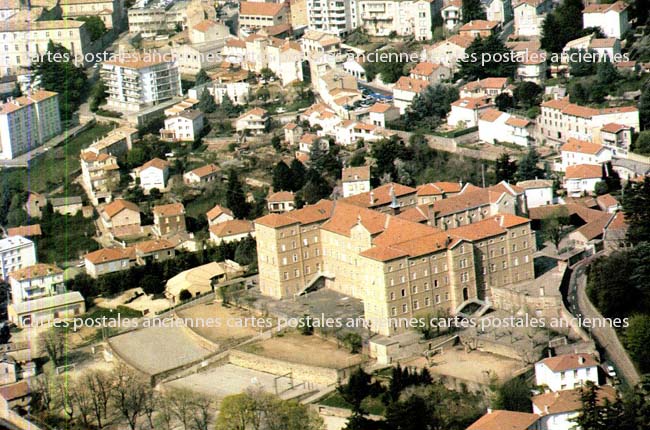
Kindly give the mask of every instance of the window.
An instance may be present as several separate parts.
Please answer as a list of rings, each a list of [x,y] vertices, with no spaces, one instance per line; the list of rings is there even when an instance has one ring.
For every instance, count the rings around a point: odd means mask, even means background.
[[[414,300],[413,305],[413,309],[415,310],[419,309],[419,305],[418,300]]]
[[[390,300],[395,300],[395,294],[396,293],[392,292],[390,294]]]
[[[441,295],[435,295],[435,303],[437,304],[441,303],[440,296]]]
[[[405,297],[406,295],[406,291],[405,289],[401,289],[401,297]]]
[[[396,307],[392,307],[391,310],[391,312],[392,316],[396,316],[397,314],[397,312]]]
[[[408,306],[405,304],[403,304],[402,307],[402,311],[403,313],[407,313],[408,311]]]
[[[415,295],[418,291],[418,288],[415,284],[412,289],[412,290]]]

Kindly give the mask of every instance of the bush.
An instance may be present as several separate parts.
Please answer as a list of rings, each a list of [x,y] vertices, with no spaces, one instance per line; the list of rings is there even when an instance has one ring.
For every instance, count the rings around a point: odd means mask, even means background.
[[[186,301],[192,298],[192,294],[186,289],[184,289],[180,291],[179,296],[179,300],[182,302]]]

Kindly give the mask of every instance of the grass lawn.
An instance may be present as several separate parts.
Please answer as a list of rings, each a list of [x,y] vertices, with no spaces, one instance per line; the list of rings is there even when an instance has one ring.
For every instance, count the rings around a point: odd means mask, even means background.
[[[6,174],[17,178],[23,185],[25,190],[43,192],[60,185],[64,184],[69,177],[80,169],[79,156],[81,149],[89,146],[94,140],[104,136],[114,126],[102,124],[96,124],[73,138],[69,139],[63,144],[51,149],[43,155],[29,162],[29,167],[8,170]]]

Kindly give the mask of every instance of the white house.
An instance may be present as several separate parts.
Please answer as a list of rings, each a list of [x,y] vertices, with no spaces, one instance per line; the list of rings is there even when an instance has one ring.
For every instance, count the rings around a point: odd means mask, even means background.
[[[361,166],[359,167],[353,167],[343,168],[342,173],[343,198],[371,191],[370,190],[370,166]]]
[[[241,115],[236,121],[236,130],[239,132],[248,132],[253,135],[260,135],[266,132],[269,120],[268,112],[264,109],[260,108],[254,108]]]
[[[444,24],[447,29],[452,30],[462,22],[462,0],[445,0],[441,9],[441,14]]]
[[[464,85],[460,89],[460,98],[469,98],[488,97],[492,99],[496,98],[500,94],[506,92],[510,94],[511,92],[508,86],[508,78],[494,77],[488,77],[480,80],[472,81]]]
[[[627,125],[612,123],[608,123],[601,127],[599,131],[599,138],[593,139],[611,150],[613,156],[626,157],[628,153],[632,140],[633,128]]]
[[[490,108],[484,111],[479,118],[478,124],[479,132],[479,140],[487,143],[506,142],[511,143],[525,147],[528,147],[534,140],[533,136],[534,132],[534,123],[527,119],[516,116]]]
[[[334,132],[336,126],[342,121],[331,108],[322,103],[316,103],[310,107],[300,115],[301,121],[307,121],[311,127],[319,126],[324,134],[329,134]]]
[[[547,13],[551,11],[553,2],[549,0],[516,0],[514,3],[514,34],[518,36],[531,37],[540,37],[542,34],[542,27]]]
[[[154,188],[158,189],[159,191],[163,191],[167,186],[167,181],[169,174],[169,163],[166,161],[158,158],[154,158],[141,166],[135,170],[136,177],[140,179],[140,185],[144,191],[149,191]]]
[[[486,98],[462,98],[452,103],[450,112],[447,119],[447,124],[452,127],[468,128],[477,126],[479,118],[483,113],[489,109],[494,108],[494,104]]]
[[[508,22],[513,18],[513,14],[512,3],[510,0],[482,0],[481,3],[482,3],[486,13],[486,19],[489,21],[493,21],[501,23],[502,25]]]
[[[579,415],[582,405],[580,393],[579,389],[565,391],[545,393],[535,396],[531,399],[533,404],[533,413],[540,416],[539,421],[540,429],[547,430],[576,430],[575,418]],[[603,406],[607,400],[612,404],[617,398],[616,390],[610,386],[599,386],[597,393],[597,401],[598,405]]]
[[[543,51],[537,51],[533,52],[528,52],[522,61],[518,63],[515,75],[518,80],[533,82],[539,85],[545,80],[547,68],[547,54]]]
[[[199,137],[204,125],[204,114],[198,110],[186,110],[176,115],[169,117],[164,120],[164,129],[160,130],[162,140],[177,142],[180,141],[194,141]]]
[[[270,194],[267,198],[267,208],[270,213],[279,213],[288,212],[295,209],[295,196],[293,192],[285,191],[280,191]]]
[[[210,235],[210,239],[214,244],[228,243],[241,240],[249,236],[255,237],[255,229],[252,222],[245,220],[238,220],[233,220],[222,222],[209,227]]]
[[[595,385],[599,385],[598,372],[598,363],[591,355],[584,353],[577,354],[565,354],[544,359],[535,364],[535,385],[540,386],[545,386],[553,392],[564,390],[569,390],[583,386],[588,381],[592,381]]]
[[[602,180],[603,175],[602,170],[602,166],[598,165],[584,164],[567,166],[564,181],[564,187],[567,191],[569,197],[578,197],[586,193],[590,194],[594,193],[596,184]]]
[[[38,263],[9,273],[9,283],[11,287],[12,303],[14,304],[49,296],[65,292],[63,276],[63,270],[55,266],[47,264]]]
[[[394,105],[399,109],[400,114],[404,114],[412,102],[416,95],[420,94],[422,92],[430,85],[429,81],[411,78],[412,77],[400,77],[393,88],[393,97]]]
[[[217,179],[220,171],[216,165],[211,163],[212,164],[205,165],[185,173],[183,176],[184,183],[188,184],[203,184],[211,182]]]
[[[451,77],[451,69],[441,64],[427,61],[422,61],[415,65],[410,71],[410,77],[414,79],[427,81],[430,83],[435,83]]]
[[[229,209],[224,207],[220,205],[216,205],[205,214],[207,218],[209,226],[210,226],[234,219],[233,213]]]
[[[399,108],[393,105],[385,103],[375,103],[368,111],[368,118],[366,122],[379,127],[386,128],[387,122],[393,121],[399,118],[400,115]]]
[[[528,209],[543,206],[554,204],[553,187],[553,181],[537,179],[535,180],[530,180],[517,182],[517,186],[524,189]]]
[[[487,413],[469,426],[466,430],[542,430],[539,423],[539,415],[531,413],[519,412],[504,410],[496,410],[488,409]]]
[[[466,48],[471,44],[474,39],[473,37],[457,35],[454,35],[445,40],[428,46],[424,46],[421,55],[422,59],[443,65],[455,72],[458,68],[458,61],[464,57]]]
[[[105,248],[89,253],[84,258],[86,272],[91,277],[96,278],[101,275],[129,269],[136,259],[136,255],[135,248],[130,247],[124,248]]]
[[[618,1],[611,4],[596,4],[598,3],[588,4],[583,11],[583,28],[596,27],[600,27],[603,32],[606,36],[621,39],[625,33],[629,28],[629,23],[627,10],[628,4],[622,1]]]
[[[563,145],[560,148],[562,159],[562,171],[566,171],[567,167],[572,165],[587,164],[597,165],[599,166],[607,162],[612,160],[612,151],[608,148],[599,144],[572,138],[569,138],[567,142]]]
[[[0,240],[0,277],[5,280],[11,272],[36,264],[36,251],[34,242],[21,236],[11,236]]]

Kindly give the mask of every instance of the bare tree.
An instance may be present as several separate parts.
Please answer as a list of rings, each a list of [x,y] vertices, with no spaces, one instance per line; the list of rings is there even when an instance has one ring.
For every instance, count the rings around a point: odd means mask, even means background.
[[[56,395],[55,397],[58,403],[66,414],[69,419],[73,419],[75,414],[75,403],[72,398],[71,393],[69,389],[69,381],[65,378],[61,376],[58,376],[54,384]]]
[[[203,396],[193,393],[192,404],[194,410],[192,418],[192,428],[195,430],[208,430],[209,423],[212,417],[213,401],[211,398]]]
[[[53,407],[56,401],[55,397],[57,393],[56,392],[55,381],[50,371],[44,371],[43,373],[34,378],[33,378],[31,386],[37,397],[37,401],[42,409],[47,412]]]
[[[40,334],[39,339],[39,347],[41,351],[45,351],[51,361],[53,362],[54,366],[58,366],[60,364],[66,348],[66,333],[62,330],[53,327]]]
[[[162,430],[173,430],[175,421],[175,417],[172,411],[168,393],[163,395],[159,395],[157,398],[158,413],[156,415],[155,424],[154,428]]]
[[[113,384],[110,375],[106,372],[98,370],[94,370],[84,373],[81,377],[79,382],[87,388],[89,399],[92,405],[92,413],[99,429],[102,429],[106,419],[111,390]]]
[[[136,430],[138,417],[144,410],[145,404],[147,397],[147,392],[150,388],[149,383],[142,375],[122,364],[116,367],[114,376],[115,380],[111,392],[111,397],[116,408],[126,420],[131,430]]]
[[[168,392],[166,396],[168,403],[168,407],[170,408],[171,412],[182,425],[183,430],[189,430],[190,423],[192,423],[194,411],[195,411],[193,403],[193,394],[191,391],[183,389],[173,389]]]
[[[147,387],[148,389],[145,393],[145,398],[143,404],[143,412],[147,419],[150,430],[156,428],[153,417],[161,403],[161,399],[157,392],[151,387]],[[168,428],[163,429],[167,430]]]
[[[89,387],[84,384],[80,378],[67,386],[68,395],[71,403],[74,404],[80,418],[85,428],[91,428],[91,417],[93,413],[93,402],[91,398],[92,396]]]

